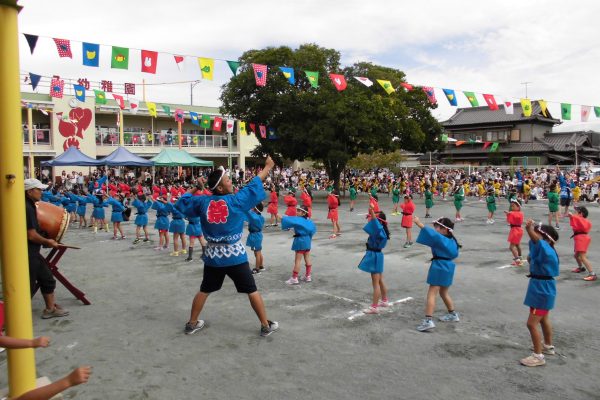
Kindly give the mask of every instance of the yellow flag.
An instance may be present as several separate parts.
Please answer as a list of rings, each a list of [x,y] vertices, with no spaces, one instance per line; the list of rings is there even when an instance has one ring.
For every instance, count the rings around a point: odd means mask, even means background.
[[[244,121],[240,121],[239,124],[240,134],[242,134],[247,133],[246,128],[246,123]]]
[[[538,102],[541,108],[542,114],[546,117],[548,117],[547,112],[546,114],[547,106],[547,102],[544,100],[538,100]]]
[[[198,136],[194,136],[193,138],[193,142],[194,144],[198,144]]]
[[[523,112],[523,115],[527,117],[531,116],[532,112],[531,102],[530,99],[527,99],[523,98],[520,100]]]
[[[395,92],[395,90],[392,86],[391,82],[388,80],[381,80],[377,79],[377,81],[387,93],[388,94]]]
[[[200,57],[199,56],[198,61],[200,67],[201,73],[203,79],[212,80],[213,80],[214,60],[215,59],[209,58],[204,58]]]
[[[147,138],[149,142],[152,142],[153,140],[153,134],[149,133],[148,135],[147,133]]]
[[[148,109],[150,116],[157,117],[157,113],[156,104],[151,102],[146,102],[146,105]]]

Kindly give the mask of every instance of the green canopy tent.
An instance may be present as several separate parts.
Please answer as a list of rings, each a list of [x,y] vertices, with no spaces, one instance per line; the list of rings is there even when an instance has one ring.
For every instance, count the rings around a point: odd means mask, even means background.
[[[214,165],[213,161],[202,160],[192,156],[186,150],[172,149],[163,149],[159,154],[151,159],[154,163],[154,167],[169,166],[183,166],[206,167],[213,167]]]

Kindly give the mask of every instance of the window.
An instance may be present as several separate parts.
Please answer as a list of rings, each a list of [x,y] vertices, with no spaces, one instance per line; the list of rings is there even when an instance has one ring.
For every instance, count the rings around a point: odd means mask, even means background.
[[[516,141],[516,142],[520,141],[520,130],[518,129],[513,129],[515,130],[511,130],[510,135],[510,140],[512,141]]]

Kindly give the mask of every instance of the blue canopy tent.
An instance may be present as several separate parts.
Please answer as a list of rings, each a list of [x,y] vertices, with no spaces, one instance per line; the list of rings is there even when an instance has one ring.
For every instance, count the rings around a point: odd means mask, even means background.
[[[71,146],[62,154],[52,160],[40,162],[42,166],[48,166],[52,167],[63,166],[98,166],[103,165],[100,160],[97,160],[88,156],[81,152],[77,147]]]
[[[124,147],[119,147],[109,155],[102,159],[98,160],[100,165],[113,166],[134,166],[136,167],[153,166],[154,162],[143,158],[136,155],[132,153]]]

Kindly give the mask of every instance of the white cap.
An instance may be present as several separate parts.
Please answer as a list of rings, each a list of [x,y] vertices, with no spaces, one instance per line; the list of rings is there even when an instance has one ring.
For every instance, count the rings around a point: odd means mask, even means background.
[[[39,180],[35,179],[27,179],[24,181],[24,185],[25,191],[32,189],[36,189],[35,188],[44,190],[48,188],[48,185],[46,185],[42,184]]]

